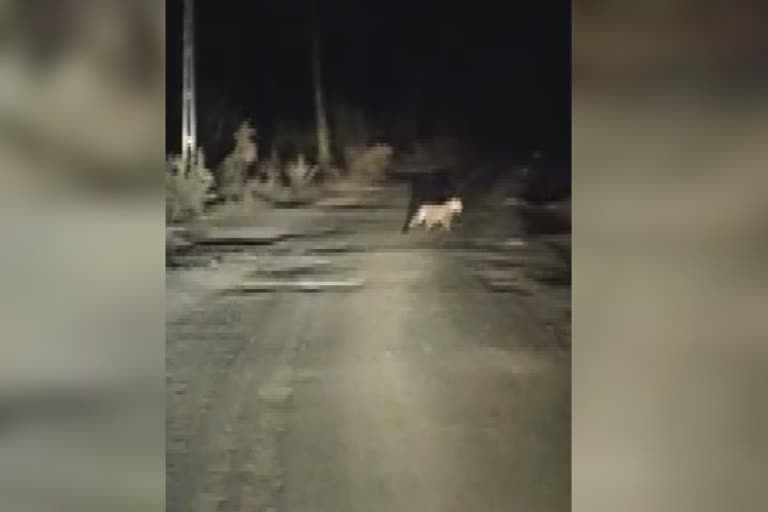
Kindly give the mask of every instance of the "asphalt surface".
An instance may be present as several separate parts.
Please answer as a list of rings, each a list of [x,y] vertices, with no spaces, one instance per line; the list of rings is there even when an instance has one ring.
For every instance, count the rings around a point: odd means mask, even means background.
[[[342,209],[327,205],[305,209],[247,213],[202,224],[168,273],[169,318],[167,328],[167,511],[229,511],[350,512],[559,511],[570,510],[570,363],[569,288],[563,255],[564,238],[536,235],[513,207],[507,207],[502,229],[483,230],[498,213],[469,207],[464,222],[452,233],[400,232],[408,200],[407,189],[394,185],[359,194]]]

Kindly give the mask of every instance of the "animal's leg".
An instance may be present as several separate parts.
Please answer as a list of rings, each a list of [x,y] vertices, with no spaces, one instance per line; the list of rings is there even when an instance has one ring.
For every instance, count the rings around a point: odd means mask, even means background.
[[[414,178],[411,183],[411,190],[408,208],[406,218],[402,229],[402,233],[407,233],[410,228],[415,226],[419,222],[415,222],[416,217],[421,195],[418,180]]]
[[[414,227],[415,223],[415,217],[408,215],[402,228],[402,233],[407,233],[410,228]]]
[[[449,227],[452,230],[454,222],[456,222],[459,217],[459,215],[455,213],[452,213],[449,217],[448,221]]]

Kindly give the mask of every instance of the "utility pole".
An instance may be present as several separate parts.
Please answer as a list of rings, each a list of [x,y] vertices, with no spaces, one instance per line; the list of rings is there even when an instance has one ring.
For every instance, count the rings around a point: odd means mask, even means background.
[[[183,47],[182,124],[182,137],[181,154],[183,171],[186,175],[196,162],[197,152],[195,94],[195,70],[194,47],[194,0],[184,0]]]
[[[316,116],[316,129],[318,152],[318,165],[323,172],[329,170],[331,161],[330,146],[330,138],[323,96],[321,65],[320,61],[319,32],[317,11],[314,11],[313,29],[313,48],[312,57],[313,63],[314,93]]]

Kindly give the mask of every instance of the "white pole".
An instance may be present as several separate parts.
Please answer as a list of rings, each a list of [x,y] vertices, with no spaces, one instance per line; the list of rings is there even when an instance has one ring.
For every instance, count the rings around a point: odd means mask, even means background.
[[[185,0],[184,5],[183,48],[183,80],[182,103],[182,161],[184,165],[185,172],[196,158],[197,147],[196,136],[195,86],[194,32],[194,0]]]

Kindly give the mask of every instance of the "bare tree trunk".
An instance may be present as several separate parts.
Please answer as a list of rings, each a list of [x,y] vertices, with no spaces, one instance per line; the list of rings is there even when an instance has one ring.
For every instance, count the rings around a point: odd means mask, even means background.
[[[322,84],[319,43],[317,31],[313,35],[313,67],[314,89],[316,117],[316,125],[317,145],[318,151],[317,158],[320,169],[325,172],[329,171],[331,165],[330,138],[326,112],[324,102]]]

